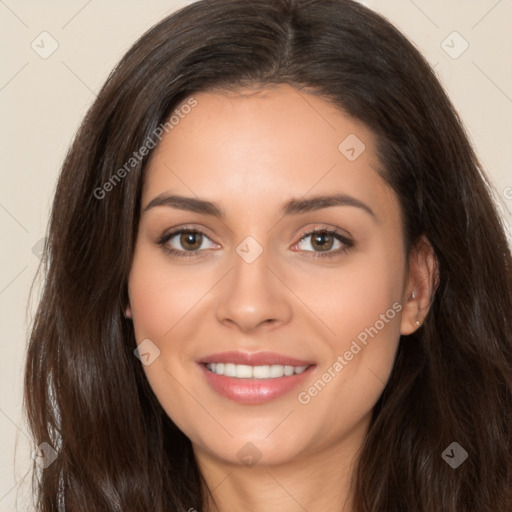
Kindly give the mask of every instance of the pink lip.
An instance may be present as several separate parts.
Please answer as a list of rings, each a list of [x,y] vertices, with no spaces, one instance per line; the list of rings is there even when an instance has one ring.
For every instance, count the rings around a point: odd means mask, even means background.
[[[236,351],[229,351],[207,356],[197,361],[199,363],[216,363],[221,362],[225,363],[242,364],[253,366],[274,365],[307,366],[315,364],[313,361],[302,360],[271,352],[258,352],[252,353]]]
[[[314,363],[269,352],[252,353],[234,352],[226,352],[204,357],[198,362],[201,370],[205,376],[207,382],[214,391],[227,398],[240,404],[253,405],[262,404],[278,398],[298,387],[307,380],[316,366]],[[309,366],[303,373],[271,379],[236,378],[217,375],[206,368],[206,363],[216,363],[218,362],[241,364],[247,364],[253,366],[277,364],[295,366]]]

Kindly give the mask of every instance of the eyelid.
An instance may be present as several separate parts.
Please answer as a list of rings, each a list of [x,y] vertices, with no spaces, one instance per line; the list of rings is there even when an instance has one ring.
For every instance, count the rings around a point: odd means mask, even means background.
[[[178,226],[165,231],[159,238],[157,241],[158,244],[163,246],[170,240],[176,236],[186,232],[198,233],[209,240],[215,245],[220,245],[215,242],[209,234],[207,229],[201,226],[200,227],[191,225],[185,225],[183,226]],[[194,254],[192,253],[199,253],[205,251],[205,249],[200,250],[192,251],[179,250],[178,252]]]
[[[178,234],[185,231],[196,232],[200,233],[205,236],[211,240],[212,236],[209,234],[210,230],[202,226],[198,225],[192,225],[185,224],[187,225],[179,225],[168,229],[164,231],[162,235],[159,236],[158,243],[165,239],[169,239]]]
[[[317,226],[302,234],[301,238],[291,247],[295,247],[305,239],[317,233],[326,233],[336,239],[343,246],[334,250],[321,251],[299,250],[299,252],[308,254],[307,258],[327,258],[339,256],[353,248],[355,244],[351,236],[344,235],[344,230],[329,226]]]
[[[298,242],[295,243],[294,246],[299,244],[305,239],[313,235],[320,233],[326,233],[332,236],[341,242],[345,241],[348,242],[352,240],[348,240],[350,239],[338,231],[333,229],[319,228],[315,228],[307,232],[302,235]],[[321,251],[315,251],[318,252],[323,252]],[[310,252],[312,251],[307,251]]]
[[[311,222],[304,229],[304,226],[294,231],[292,235],[293,238],[296,238],[300,232],[304,231],[299,240],[300,240],[305,236],[309,234],[313,233],[317,231],[323,231],[332,232],[337,234],[347,239],[352,240],[354,239],[353,235],[349,231],[330,224],[322,223],[317,223]],[[308,226],[313,226],[309,228]]]

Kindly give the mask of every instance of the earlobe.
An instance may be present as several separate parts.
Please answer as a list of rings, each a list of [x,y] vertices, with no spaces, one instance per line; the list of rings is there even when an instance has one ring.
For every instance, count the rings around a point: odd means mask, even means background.
[[[125,309],[125,310],[124,314],[125,318],[132,319],[132,313],[130,305],[128,304]]]
[[[405,302],[402,312],[402,316],[400,330],[400,335],[407,335],[411,334],[419,328],[421,324],[420,317],[420,309],[416,292],[412,291],[409,297]]]
[[[409,258],[409,273],[403,302],[404,304],[400,331],[402,335],[409,335],[416,331],[422,324],[430,308],[435,291],[437,287],[439,275],[438,268],[438,262],[432,246],[426,237],[422,236],[417,244],[411,251]]]
[[[401,325],[400,331],[401,335],[408,335],[414,332],[421,326],[423,317],[421,314],[421,308],[419,298],[416,291],[412,291],[409,298],[406,303],[403,309]]]

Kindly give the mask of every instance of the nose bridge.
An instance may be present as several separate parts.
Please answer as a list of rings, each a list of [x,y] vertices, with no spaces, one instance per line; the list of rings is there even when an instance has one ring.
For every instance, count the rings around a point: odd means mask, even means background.
[[[236,323],[243,330],[252,330],[262,323],[281,323],[289,321],[291,314],[290,298],[286,293],[286,289],[270,268],[272,264],[269,250],[265,248],[253,237],[249,236],[237,246],[232,261],[233,267],[221,289],[216,313],[219,321]]]

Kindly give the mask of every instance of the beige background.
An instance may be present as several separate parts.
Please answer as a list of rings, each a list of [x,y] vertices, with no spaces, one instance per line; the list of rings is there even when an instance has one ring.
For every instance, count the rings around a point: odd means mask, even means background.
[[[49,210],[59,168],[79,123],[111,69],[136,38],[152,25],[185,3],[160,0],[140,1],[102,1],[97,0],[35,1],[0,0],[0,28],[1,46],[0,91],[2,162],[0,173],[0,234],[2,243],[0,257],[0,511],[29,510],[29,460],[31,450],[21,407],[23,366],[28,328],[33,309],[27,309],[29,289],[39,262],[32,249],[45,234]],[[413,41],[434,67],[463,120],[485,168],[497,190],[497,200],[508,226],[512,220],[512,70],[510,64],[512,49],[512,0],[369,0],[361,2],[383,14]],[[53,55],[43,58],[39,55],[52,49],[52,44],[59,45]]]

